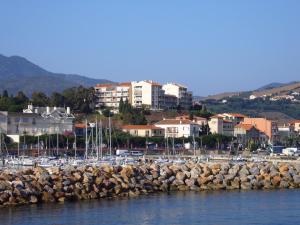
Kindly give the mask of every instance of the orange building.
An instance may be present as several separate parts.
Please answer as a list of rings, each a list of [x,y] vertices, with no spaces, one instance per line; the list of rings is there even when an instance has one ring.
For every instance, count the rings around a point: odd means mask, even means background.
[[[250,124],[254,126],[259,130],[267,135],[269,139],[273,139],[277,134],[277,125],[274,121],[268,120],[264,118],[246,118],[248,117],[244,118],[243,124]]]

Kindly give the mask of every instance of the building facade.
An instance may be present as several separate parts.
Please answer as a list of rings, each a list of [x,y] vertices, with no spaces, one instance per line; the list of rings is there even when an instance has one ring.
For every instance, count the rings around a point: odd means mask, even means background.
[[[248,145],[250,142],[259,143],[261,138],[260,131],[250,124],[237,124],[234,128],[234,136],[236,137],[239,144]]]
[[[277,123],[273,121],[265,119],[266,118],[244,118],[243,124],[250,124],[256,127],[257,129],[266,134],[266,136],[270,139],[268,140],[273,140],[277,138],[278,136],[278,130]]]
[[[154,125],[124,125],[122,128],[123,131],[128,133],[133,136],[146,137],[164,137],[165,134],[163,129]]]
[[[118,112],[120,100],[122,99],[124,102],[127,101],[131,104],[131,83],[129,82],[127,83],[106,84],[100,84],[96,85],[95,89],[95,93],[97,98],[96,103],[96,107],[100,109],[104,107],[110,108],[113,112]]]
[[[172,83],[167,83],[162,86],[162,88],[164,91],[166,95],[172,95],[176,97],[177,99],[177,106],[179,106],[183,108],[188,109],[192,106],[192,93],[187,90],[187,87],[184,86],[180,84]]]
[[[171,137],[178,138],[184,137],[186,138],[194,136],[194,137],[198,137],[201,130],[201,129],[200,125],[190,120],[166,119],[162,120],[155,124],[156,126],[164,129],[165,131],[165,137],[168,138],[173,138]]]
[[[227,136],[233,136],[234,134],[234,127],[235,123],[229,120],[224,119],[224,117],[217,115],[216,116],[212,116],[208,122],[209,127],[212,134],[221,134]]]
[[[147,108],[155,111],[164,109],[165,106],[164,101],[164,92],[162,89],[162,85],[156,82],[150,81],[143,81],[135,82],[135,81],[131,83],[132,85],[132,93],[131,97],[132,101],[131,102],[133,107],[138,108],[146,107]]]
[[[63,134],[66,132],[73,132],[73,124],[74,116],[67,110],[63,108],[55,107],[34,107],[30,105],[23,113],[19,113],[3,111],[0,112],[0,127],[1,131],[9,136],[14,136],[29,135],[36,136],[46,134]]]

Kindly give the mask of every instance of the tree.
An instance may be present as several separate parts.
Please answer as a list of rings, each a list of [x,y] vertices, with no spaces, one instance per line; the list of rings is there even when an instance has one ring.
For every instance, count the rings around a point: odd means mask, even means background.
[[[8,92],[7,90],[4,90],[2,96],[2,97],[7,98],[9,97]]]
[[[65,103],[65,97],[61,94],[57,92],[56,92],[52,93],[52,94],[50,98],[50,102],[51,106],[54,106],[63,107]]]
[[[21,91],[20,90],[14,98],[15,104],[19,105],[23,105],[27,104],[29,100],[27,96]]]
[[[48,103],[50,103],[49,99],[44,93],[40,92],[33,92],[32,97],[32,101],[33,105],[43,107],[51,105]]]

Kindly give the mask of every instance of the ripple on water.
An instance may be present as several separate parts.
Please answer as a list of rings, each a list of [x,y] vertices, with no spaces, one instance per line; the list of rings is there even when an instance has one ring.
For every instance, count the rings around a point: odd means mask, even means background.
[[[167,224],[181,225],[190,224],[252,224],[275,224],[286,225],[299,223],[298,216],[300,213],[299,200],[300,202],[300,194],[299,190],[283,190],[261,191],[223,191],[201,192],[180,192],[169,194],[164,193],[138,197],[133,199],[106,199],[76,202],[69,202],[62,204],[47,204],[24,206],[12,208],[4,208],[0,209],[0,224],[28,224],[35,225],[39,224],[52,225],[54,224],[59,225],[64,224],[81,225],[102,224],[109,225],[126,224],[130,225]]]

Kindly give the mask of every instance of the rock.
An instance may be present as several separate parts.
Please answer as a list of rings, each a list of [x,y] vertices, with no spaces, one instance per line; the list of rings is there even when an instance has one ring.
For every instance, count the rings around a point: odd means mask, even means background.
[[[259,175],[260,173],[260,171],[258,167],[253,167],[249,169],[250,174],[255,175]]]
[[[289,168],[287,164],[283,164],[279,166],[279,172],[281,173],[285,172],[289,170]]]
[[[279,186],[279,185],[281,181],[281,177],[280,176],[276,176],[272,178],[274,179],[271,180],[271,183],[275,186]]]
[[[197,179],[200,175],[201,173],[201,169],[200,169],[196,167],[195,167],[191,169],[190,174],[192,176],[189,176],[193,179]]]
[[[295,175],[294,177],[293,175],[293,180],[295,184],[299,185],[300,183],[300,175]]]
[[[245,176],[249,175],[249,172],[247,168],[245,167],[247,166],[243,166],[241,170],[238,172],[240,176]]]
[[[176,179],[181,181],[185,181],[184,180],[186,177],[185,173],[181,172],[178,172],[176,175]]]

